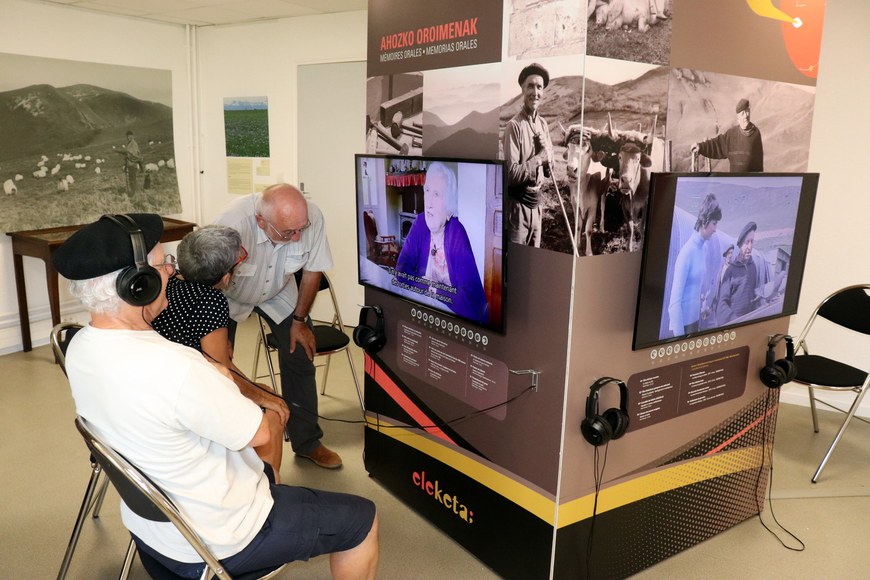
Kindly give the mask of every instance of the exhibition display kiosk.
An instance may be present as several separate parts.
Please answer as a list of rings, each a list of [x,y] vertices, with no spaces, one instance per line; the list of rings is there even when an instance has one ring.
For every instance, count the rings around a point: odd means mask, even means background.
[[[367,146],[355,159],[359,277],[367,299],[354,338],[365,350],[365,467],[375,479],[505,578],[622,578],[680,552],[762,511],[779,396],[762,372],[786,354],[780,339],[797,307],[819,175],[806,173],[814,84],[792,52],[795,40],[782,18],[758,14],[739,1],[702,9],[688,1],[642,3],[659,13],[624,23],[653,42],[666,42],[666,57],[611,55],[597,42],[604,33],[618,34],[620,27],[595,26],[596,15],[567,10],[568,2],[447,1],[436,16],[417,2],[370,1]],[[701,34],[781,46],[776,54],[730,57],[693,48]],[[540,233],[529,243],[516,243],[517,184],[524,166],[525,207],[541,213]],[[792,20],[803,10],[801,43],[818,48],[824,2],[790,9]],[[534,22],[561,26],[559,35],[524,35]],[[515,128],[517,118],[535,121],[530,133]],[[538,165],[533,157],[550,149],[549,164]],[[527,76],[537,74],[539,86],[527,92]],[[738,152],[732,125],[746,143]],[[536,151],[524,154],[523,134]]]

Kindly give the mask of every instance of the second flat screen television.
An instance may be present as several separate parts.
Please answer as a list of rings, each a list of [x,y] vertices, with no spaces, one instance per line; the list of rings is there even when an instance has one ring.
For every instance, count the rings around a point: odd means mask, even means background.
[[[499,332],[504,332],[504,271],[503,200],[504,166],[502,161],[462,160],[443,158],[373,155],[357,154],[356,158],[358,262],[360,283]]]
[[[640,280],[633,348],[638,349],[796,313],[801,286],[819,174],[804,173],[702,174],[653,173],[650,188],[649,209]]]

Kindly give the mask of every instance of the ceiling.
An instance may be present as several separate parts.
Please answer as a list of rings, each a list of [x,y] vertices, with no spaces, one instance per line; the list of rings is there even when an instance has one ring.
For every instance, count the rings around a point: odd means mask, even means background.
[[[368,0],[30,0],[35,2],[64,5],[94,12],[127,16],[162,22],[178,24],[188,24],[201,26],[235,24],[264,20],[363,10],[367,10]]]

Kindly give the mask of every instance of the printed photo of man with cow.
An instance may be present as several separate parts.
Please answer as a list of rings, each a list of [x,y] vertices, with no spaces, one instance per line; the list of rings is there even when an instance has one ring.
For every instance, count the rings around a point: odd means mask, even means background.
[[[548,58],[533,62],[517,62],[512,71],[520,91],[503,104],[501,114],[501,153],[508,167],[506,219],[509,239],[515,243],[582,256],[640,250],[642,243],[650,173],[666,169],[664,160],[667,89],[667,71],[651,65],[587,57],[584,72],[576,59]]]

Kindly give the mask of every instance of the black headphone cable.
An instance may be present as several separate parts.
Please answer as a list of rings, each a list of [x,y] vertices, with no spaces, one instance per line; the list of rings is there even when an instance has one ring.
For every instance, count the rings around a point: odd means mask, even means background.
[[[771,398],[775,396],[774,389],[770,388],[765,396],[763,413],[761,447],[762,452],[761,463],[756,478],[756,486],[755,495],[758,519],[763,527],[780,542],[782,546],[789,550],[799,552],[804,551],[806,546],[803,541],[779,522],[776,517],[773,508],[772,498],[773,476],[773,448],[775,437],[775,430],[771,433],[769,471],[769,477],[767,489],[768,503],[772,519],[780,529],[797,541],[800,547],[793,547],[786,544],[784,540],[765,524],[762,518],[762,506],[758,499],[758,491],[760,487],[761,476],[765,468],[765,459],[768,454],[766,442],[769,419],[768,415],[771,410]]]

